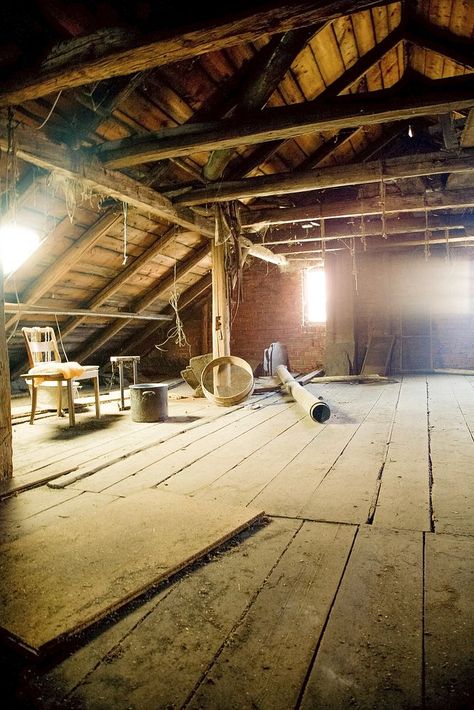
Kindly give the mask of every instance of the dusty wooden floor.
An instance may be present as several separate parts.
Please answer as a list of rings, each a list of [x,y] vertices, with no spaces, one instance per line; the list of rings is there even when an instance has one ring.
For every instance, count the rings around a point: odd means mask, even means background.
[[[14,424],[16,480],[28,485],[39,478],[52,477],[55,488],[44,485],[3,500],[0,511],[5,541],[17,538],[59,519],[112,504],[116,498],[150,486],[235,505],[259,507],[267,511],[267,523],[241,534],[235,541],[111,620],[78,639],[77,645],[40,666],[19,663],[6,651],[2,660],[13,707],[130,708],[136,709],[175,708],[465,708],[472,707],[474,608],[472,592],[474,455],[474,378],[436,375],[406,378],[398,383],[379,385],[312,385],[331,405],[333,417],[323,426],[304,418],[296,405],[280,395],[260,397],[230,411],[217,408],[203,400],[175,399],[170,402],[170,420],[164,424],[135,424],[112,403],[104,406],[104,419],[95,424],[91,411],[79,415],[76,431],[54,417],[41,418],[33,428],[25,423]]]

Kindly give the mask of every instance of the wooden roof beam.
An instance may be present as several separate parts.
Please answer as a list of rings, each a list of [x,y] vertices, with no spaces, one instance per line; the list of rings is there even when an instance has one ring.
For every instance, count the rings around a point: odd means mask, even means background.
[[[341,239],[381,236],[385,230],[386,235],[405,233],[414,233],[426,231],[426,217],[415,217],[406,215],[400,218],[389,217],[384,221],[378,217],[364,222],[359,218],[353,219],[349,222],[342,220],[329,220],[325,223],[324,238],[321,234],[320,227],[315,226],[310,229],[301,229],[297,232],[285,230],[266,231],[264,240],[257,242],[272,248],[286,244],[300,244]],[[433,232],[448,229],[448,231],[463,230],[467,227],[474,228],[474,218],[463,215],[453,215],[441,217],[436,215],[430,215],[428,219],[428,230]],[[275,253],[282,253],[281,250],[275,249]]]
[[[157,160],[205,151],[253,144],[298,136],[308,133],[359,127],[361,125],[372,125],[465,109],[474,106],[474,76],[467,75],[432,82],[424,91],[398,92],[387,90],[354,95],[339,96],[328,105],[322,106],[318,101],[288,106],[265,109],[250,117],[237,119],[230,118],[204,124],[197,124],[162,130],[141,138],[128,138],[103,144],[93,150],[106,166],[120,168]]]
[[[129,32],[123,32],[119,37],[115,28],[110,28],[110,38],[107,42],[107,28],[101,31],[101,42],[97,41],[97,35],[90,36],[89,44],[85,37],[83,44],[89,47],[89,53],[78,57],[71,48],[74,44],[66,41],[61,44],[64,59],[56,52],[54,64],[47,60],[39,68],[31,67],[28,74],[12,76],[0,92],[0,107],[18,104],[52,93],[115,77],[131,74],[175,62],[193,58],[207,52],[220,50],[246,41],[250,42],[264,35],[281,33],[294,29],[331,20],[337,17],[379,5],[388,4],[387,0],[334,0],[313,2],[257,4],[231,14],[226,6],[222,6],[222,16],[175,32],[163,37],[163,33],[138,38]]]
[[[258,176],[237,181],[221,182],[217,185],[195,190],[191,193],[186,193],[175,198],[175,203],[187,205],[195,205],[212,202],[304,192],[313,190],[381,182],[382,178],[386,180],[395,180],[437,174],[464,172],[474,172],[473,151],[467,151],[463,154],[423,154],[400,158],[393,158],[382,161],[373,161],[363,164],[351,164],[291,173]]]
[[[338,200],[324,199],[321,203],[315,199],[313,204],[303,207],[282,209],[278,208],[270,208],[249,210],[241,209],[239,218],[242,229],[257,231],[268,226],[309,222],[313,220],[324,219],[329,220],[345,217],[375,216],[384,213],[390,215],[404,213],[440,211],[454,209],[464,209],[474,207],[474,195],[472,190],[458,190],[449,192],[428,192],[424,195],[386,195],[384,207],[379,196],[357,199]]]
[[[371,50],[364,55],[350,68],[339,77],[329,86],[313,101],[313,105],[324,104],[352,86],[355,82],[361,79],[373,65],[380,61],[386,53],[396,47],[403,38],[400,27],[398,27]],[[242,161],[236,161],[235,169],[231,171],[232,177],[244,177],[272,156],[285,141],[274,141],[261,145],[247,158]],[[340,130],[336,137],[322,144],[313,154],[309,156],[300,164],[299,169],[309,169],[316,166],[320,162],[328,157],[341,145],[354,136],[359,127]]]
[[[255,71],[248,76],[244,86],[240,89],[240,97],[233,112],[234,116],[243,115],[262,109],[278,86],[293,62],[312,36],[322,27],[304,27],[284,34],[270,55],[266,57],[265,66],[257,66]],[[221,177],[234,152],[233,149],[225,149],[212,152],[203,171],[205,178],[209,180],[216,180]]]
[[[213,223],[194,215],[191,211],[175,208],[169,200],[159,193],[137,181],[121,173],[103,169],[82,158],[79,152],[69,150],[66,146],[52,142],[40,135],[24,128],[17,128],[15,134],[17,145],[17,157],[47,170],[56,172],[76,180],[81,184],[100,194],[104,194],[119,201],[127,203],[146,213],[150,213],[161,219],[176,224],[192,231],[197,231],[208,236],[214,236]],[[6,136],[0,133],[0,147],[5,150],[7,143]]]

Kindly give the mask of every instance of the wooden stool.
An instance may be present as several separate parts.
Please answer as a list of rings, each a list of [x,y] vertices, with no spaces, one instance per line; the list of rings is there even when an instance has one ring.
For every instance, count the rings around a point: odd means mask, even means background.
[[[109,361],[113,364],[118,364],[119,370],[119,376],[120,398],[119,410],[122,411],[126,409],[124,399],[124,375],[123,371],[124,363],[132,363],[133,369],[133,384],[137,384],[138,368],[138,364],[140,361],[140,356],[133,356],[111,356]]]

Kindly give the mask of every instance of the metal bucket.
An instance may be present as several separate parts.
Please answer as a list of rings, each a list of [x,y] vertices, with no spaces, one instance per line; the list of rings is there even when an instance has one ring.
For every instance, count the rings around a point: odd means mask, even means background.
[[[140,384],[130,385],[131,413],[132,421],[139,422],[154,422],[166,420],[168,416],[168,385],[161,383],[144,383]]]

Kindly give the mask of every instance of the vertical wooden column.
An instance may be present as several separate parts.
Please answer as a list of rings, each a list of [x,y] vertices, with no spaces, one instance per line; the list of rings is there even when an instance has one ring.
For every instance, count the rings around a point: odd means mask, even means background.
[[[212,263],[212,340],[213,358],[230,355],[230,317],[225,268],[225,246],[223,242],[217,244],[214,240],[211,247]],[[219,394],[219,389],[230,384],[230,367],[226,365],[214,369],[214,393]]]
[[[4,314],[4,285],[3,270],[0,263],[0,479],[4,479],[11,478],[13,474],[12,453],[11,401],[9,366]]]
[[[209,347],[209,304],[207,300],[203,305],[201,313],[202,315],[202,321],[201,344],[201,353],[204,354],[208,353]]]

